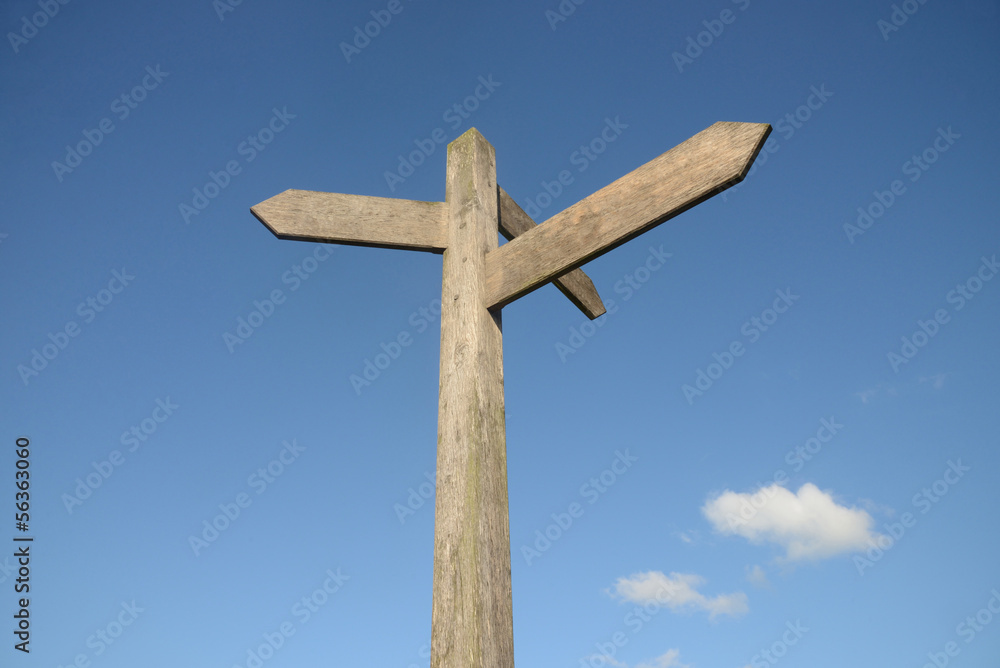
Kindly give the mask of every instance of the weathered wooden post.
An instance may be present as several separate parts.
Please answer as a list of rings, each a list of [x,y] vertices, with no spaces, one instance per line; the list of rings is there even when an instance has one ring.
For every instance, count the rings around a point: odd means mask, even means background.
[[[513,666],[513,642],[502,354],[501,312],[486,309],[485,255],[498,246],[498,205],[494,149],[478,132],[468,132],[449,146],[446,190],[448,245],[443,258],[441,322],[441,341],[432,629],[432,666]]]
[[[278,238],[443,252],[440,373],[431,668],[512,668],[514,664],[503,380],[501,307],[551,281],[591,319],[604,314],[604,306],[591,281],[578,267],[742,180],[772,129],[768,124],[717,123],[538,226],[496,182],[495,149],[473,128],[448,146],[446,201],[436,203],[292,190],[288,190],[250,209]],[[510,242],[498,247],[498,229]]]

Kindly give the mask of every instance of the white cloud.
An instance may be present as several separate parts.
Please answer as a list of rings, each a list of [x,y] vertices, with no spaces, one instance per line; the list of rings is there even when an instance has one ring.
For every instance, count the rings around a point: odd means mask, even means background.
[[[682,664],[679,659],[679,650],[675,649],[671,649],[662,655],[654,659],[652,663],[640,663],[635,668],[690,668],[689,664]]]
[[[942,389],[947,374],[942,373],[932,376],[919,378],[919,383],[924,383],[931,382],[933,389],[938,390]]]
[[[709,499],[702,508],[703,513],[718,532],[743,536],[756,545],[770,541],[786,549],[785,559],[791,561],[823,559],[843,553],[864,550],[879,536],[872,531],[873,519],[865,510],[838,505],[829,493],[820,490],[813,484],[805,483],[796,494],[777,484],[762,488],[753,494],[726,491],[714,498]]]
[[[878,390],[874,388],[870,388],[856,393],[859,397],[863,403],[867,404],[878,392]]]
[[[628,668],[627,664],[621,662],[606,654],[593,654],[583,658],[580,663],[592,665],[610,665],[616,668]]]
[[[635,668],[692,668],[687,664],[682,664],[679,660],[679,650],[675,649],[670,649],[665,653],[658,657],[652,660],[652,663],[643,662],[636,665]],[[628,664],[622,662],[607,654],[593,654],[583,658],[581,662],[585,664],[596,665],[609,665],[615,668],[628,668]]]
[[[868,404],[872,399],[883,393],[892,397],[896,397],[898,393],[896,387],[880,383],[879,383],[873,387],[857,392],[856,395],[861,399],[862,403]]]
[[[879,515],[891,518],[895,516],[896,512],[893,508],[884,504],[880,504],[870,499],[863,498],[858,500],[858,503],[864,507],[871,515]]]
[[[741,592],[709,598],[697,591],[697,587],[704,583],[704,578],[694,574],[672,573],[668,576],[658,571],[635,574],[628,578],[619,578],[615,584],[615,594],[627,601],[643,604],[656,602],[667,607],[674,612],[693,610],[706,610],[712,619],[721,614],[736,616],[746,613],[748,608],[746,595]]]
[[[756,586],[764,588],[769,587],[770,583],[764,570],[759,565],[755,565],[752,567],[748,566],[745,568],[747,581]]]
[[[883,397],[898,397],[901,392],[904,396],[913,394],[915,390],[928,388],[928,386],[934,390],[942,390],[948,377],[947,373],[940,373],[933,375],[920,377],[915,381],[904,382],[898,386],[887,383],[881,383],[854,393],[865,405]]]

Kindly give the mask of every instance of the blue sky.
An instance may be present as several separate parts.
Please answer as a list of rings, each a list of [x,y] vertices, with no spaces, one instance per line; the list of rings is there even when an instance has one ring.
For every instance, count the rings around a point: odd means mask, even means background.
[[[772,123],[775,131],[745,182],[585,266],[610,311],[592,324],[550,285],[504,308],[508,473],[516,662],[518,666],[692,667],[997,665],[999,650],[997,331],[1000,317],[997,132],[1000,6],[994,1],[609,3],[261,2],[96,3],[17,0],[3,3],[0,72],[5,215],[0,224],[3,326],[3,503],[13,505],[16,439],[30,439],[31,654],[13,649],[14,559],[0,560],[4,666],[245,666],[264,665],[427,666],[430,629],[441,259],[436,254],[277,241],[248,208],[288,188],[443,201],[446,143],[474,126],[496,147],[499,184],[541,222],[719,120]],[[555,197],[540,197],[564,169],[573,179]],[[0,540],[18,535],[7,504]]]

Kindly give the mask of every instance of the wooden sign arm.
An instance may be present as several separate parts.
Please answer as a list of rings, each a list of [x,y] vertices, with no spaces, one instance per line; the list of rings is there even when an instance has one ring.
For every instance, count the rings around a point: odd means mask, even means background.
[[[504,245],[488,253],[486,259],[487,305],[492,309],[501,307],[576,268],[736,184],[744,178],[771,130],[768,124],[719,122]]]
[[[279,238],[287,239],[423,251],[442,254],[447,246],[447,220],[448,210],[444,202],[431,202],[298,190],[288,190],[250,208],[253,215]]]
[[[554,285],[589,318],[593,320],[607,312],[605,306],[592,281],[581,269],[577,268],[553,280]],[[509,241],[529,231],[537,226],[534,220],[510,197],[508,193],[498,186],[499,231]]]

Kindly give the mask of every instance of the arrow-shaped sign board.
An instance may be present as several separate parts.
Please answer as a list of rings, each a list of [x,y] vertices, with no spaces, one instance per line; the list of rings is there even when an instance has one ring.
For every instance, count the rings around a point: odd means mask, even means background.
[[[771,130],[768,124],[733,123],[719,122],[488,254],[486,259],[488,308],[501,307],[543,285],[553,278],[582,265],[741,181],[746,174]]]
[[[445,250],[447,231],[447,208],[444,202],[429,202],[299,190],[288,190],[250,208],[251,212],[280,239],[287,239],[425,251],[441,253]]]

